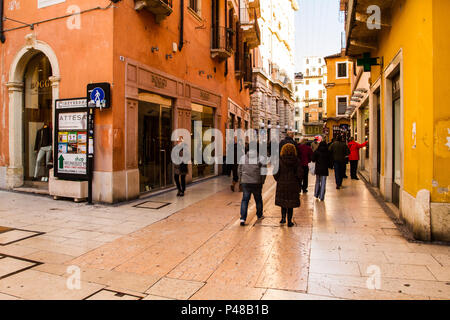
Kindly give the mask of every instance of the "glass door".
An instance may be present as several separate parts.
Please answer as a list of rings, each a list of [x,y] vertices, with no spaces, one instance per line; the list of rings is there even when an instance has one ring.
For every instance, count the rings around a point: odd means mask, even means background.
[[[401,175],[401,164],[400,127],[400,114],[401,110],[400,101],[400,77],[396,76],[393,81],[393,146],[393,198],[393,203],[399,208],[400,197]]]
[[[138,140],[138,150],[139,160],[138,164],[140,176],[140,192],[148,192],[167,187],[173,184],[171,160],[171,144],[172,120],[172,110],[171,106],[164,105],[145,101],[139,101]]]

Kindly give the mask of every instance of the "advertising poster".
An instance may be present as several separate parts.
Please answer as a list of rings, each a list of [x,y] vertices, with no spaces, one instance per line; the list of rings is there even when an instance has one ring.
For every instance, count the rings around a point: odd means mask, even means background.
[[[59,143],[58,146],[58,153],[67,153],[68,151],[68,144],[66,143]]]
[[[87,141],[87,132],[78,132],[78,143],[84,143],[84,145]]]
[[[68,143],[77,143],[77,132],[69,132],[68,137]]]
[[[86,174],[87,163],[87,159],[85,154],[68,154],[58,153],[58,169],[59,173],[72,174]]]
[[[59,132],[58,137],[58,142],[63,143],[67,143],[68,141],[68,132]]]

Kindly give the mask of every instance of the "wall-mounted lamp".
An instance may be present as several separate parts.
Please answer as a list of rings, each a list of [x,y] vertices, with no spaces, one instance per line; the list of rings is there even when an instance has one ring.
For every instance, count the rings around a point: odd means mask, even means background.
[[[160,50],[159,49],[158,47],[153,47],[152,46],[151,51],[153,54],[156,50],[156,52]]]

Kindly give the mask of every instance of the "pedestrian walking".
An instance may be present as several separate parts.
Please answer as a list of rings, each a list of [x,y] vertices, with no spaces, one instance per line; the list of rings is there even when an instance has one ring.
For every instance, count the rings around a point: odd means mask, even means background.
[[[343,136],[339,136],[329,147],[329,150],[331,154],[333,165],[335,171],[336,189],[340,189],[342,187],[342,183],[345,175],[345,167],[346,157],[350,154],[350,150],[343,140]]]
[[[350,163],[350,167],[351,179],[356,180],[360,180],[357,176],[357,172],[359,157],[359,150],[364,147],[367,146],[368,142],[369,141],[367,141],[362,144],[355,142],[353,136],[352,138],[351,136],[349,144],[348,142],[348,147],[350,151],[349,159]]]
[[[312,160],[312,157],[313,153],[312,149],[308,144],[307,146],[307,141],[304,137],[301,142],[297,147],[297,152],[299,156],[301,163],[302,168],[303,170],[303,174],[300,180],[300,187],[305,195],[308,191],[309,164]]]
[[[317,149],[319,145],[318,139],[316,138],[315,138],[311,145],[312,150],[314,153]]]
[[[188,173],[188,164],[183,161],[179,164],[174,164],[174,178],[177,188],[178,191],[176,196],[183,197],[186,189],[186,176]],[[183,140],[180,136],[176,143],[177,145],[184,144]],[[183,158],[183,149],[181,149],[179,155],[182,160]]]
[[[294,139],[294,132],[290,131],[288,131],[286,137],[282,140],[281,140],[279,148],[280,151],[280,153],[284,145],[289,144],[291,144],[297,147],[297,144]]]
[[[232,192],[236,191],[236,184],[237,186],[239,182],[238,167],[239,166],[238,159],[238,153],[240,152],[244,152],[240,155],[245,154],[245,145],[243,150],[242,148],[242,144],[240,140],[238,141],[237,137],[235,137],[234,146],[234,157],[232,167],[232,182],[230,187]]]
[[[263,163],[262,158],[258,157],[258,150],[250,149],[243,158],[238,168],[238,173],[242,188],[243,196],[241,203],[240,220],[240,225],[244,227],[247,217],[248,209],[248,205],[252,195],[252,193],[255,200],[257,212],[256,213],[258,220],[264,219],[263,212],[263,206],[262,191],[263,185],[267,176],[262,174],[262,170],[265,166]]]
[[[280,155],[280,164],[278,172],[273,176],[277,183],[276,192],[275,205],[281,207],[282,218],[279,224],[285,224],[287,216],[288,227],[295,226],[292,221],[293,215],[293,209],[300,207],[300,200],[299,196],[300,192],[300,186],[299,182],[304,173],[300,162],[297,156],[296,145],[288,143],[283,146]]]
[[[319,201],[324,201],[326,190],[326,186],[327,178],[329,174],[329,170],[332,166],[331,155],[328,149],[326,141],[322,141],[319,145],[317,149],[313,154],[312,161],[315,162],[315,173],[316,177],[315,192],[315,198],[321,200]]]

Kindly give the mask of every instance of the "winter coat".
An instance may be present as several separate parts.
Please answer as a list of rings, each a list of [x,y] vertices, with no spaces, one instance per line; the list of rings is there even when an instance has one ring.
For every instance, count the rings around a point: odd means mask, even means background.
[[[318,176],[329,176],[329,168],[332,168],[332,158],[327,146],[328,145],[323,145],[318,147],[318,149],[314,152],[312,161],[315,162],[315,175]]]
[[[299,144],[297,147],[297,152],[299,156],[300,161],[302,166],[308,166],[308,165],[312,160],[312,158],[313,152],[311,147],[305,144]]]
[[[238,169],[238,174],[241,184],[264,184],[266,177],[267,176],[262,174],[262,170],[267,166],[262,163],[262,158],[258,158],[257,151],[249,151],[246,155],[242,157]],[[258,159],[256,164],[251,164],[254,162],[253,157]],[[250,159],[253,160],[251,163]]]
[[[330,145],[329,150],[331,154],[333,161],[345,162],[346,161],[346,157],[350,155],[350,151],[347,145],[343,142],[336,141]]]
[[[317,149],[319,145],[319,143],[315,141],[313,143],[312,141],[311,147],[313,152],[315,152]]]
[[[364,148],[368,143],[368,141],[362,144],[358,144],[357,142],[353,141],[352,141],[348,143],[348,147],[350,151],[349,160],[359,160],[359,149]]]
[[[188,173],[188,165],[185,163],[183,162],[179,164],[173,164],[174,168],[174,175],[187,175]],[[183,150],[181,150],[179,154],[181,158],[182,156],[183,158]]]
[[[296,156],[291,155],[287,156],[280,156],[280,164],[278,172],[273,176],[277,182],[276,192],[275,205],[279,206],[283,208],[295,208],[300,207],[300,200],[299,196],[300,192],[300,187],[299,183],[300,179],[303,175],[303,169],[299,160]]]

